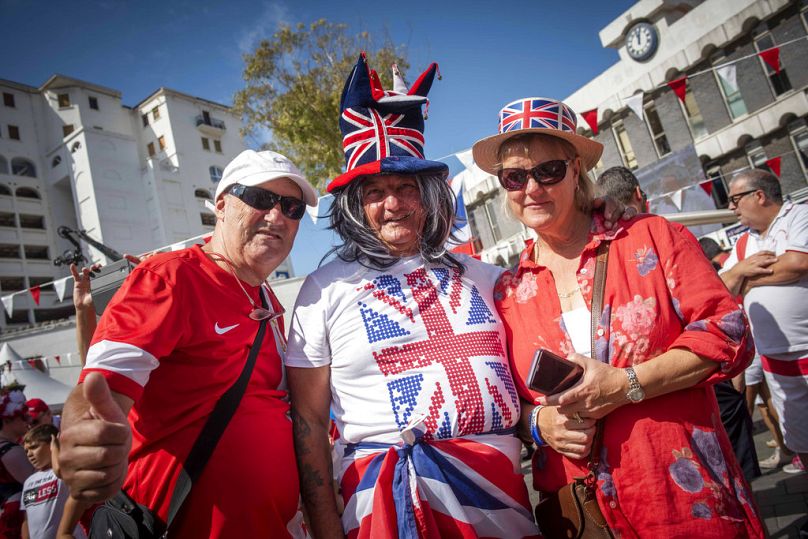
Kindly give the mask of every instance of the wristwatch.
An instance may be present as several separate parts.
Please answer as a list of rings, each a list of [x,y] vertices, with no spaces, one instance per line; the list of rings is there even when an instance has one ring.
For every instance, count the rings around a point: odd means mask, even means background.
[[[624,369],[629,381],[629,388],[626,394],[628,400],[633,403],[638,403],[644,400],[645,396],[645,392],[639,382],[633,367],[629,367]]]

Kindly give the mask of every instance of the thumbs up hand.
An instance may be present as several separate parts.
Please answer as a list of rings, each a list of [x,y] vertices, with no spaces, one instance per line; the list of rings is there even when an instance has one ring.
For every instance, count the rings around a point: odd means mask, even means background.
[[[131,431],[126,416],[132,404],[132,400],[122,395],[111,392],[105,378],[98,373],[89,373],[81,385],[74,389],[65,405],[59,444],[52,444],[56,450],[52,457],[61,476],[70,488],[71,496],[81,501],[96,502],[106,500],[120,490],[126,475],[128,463],[128,454],[131,447]]]

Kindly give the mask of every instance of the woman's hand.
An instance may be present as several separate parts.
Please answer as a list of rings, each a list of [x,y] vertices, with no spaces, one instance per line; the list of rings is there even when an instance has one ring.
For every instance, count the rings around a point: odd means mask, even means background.
[[[617,408],[627,403],[628,380],[624,370],[578,354],[572,354],[566,358],[580,365],[584,368],[583,378],[577,384],[565,391],[544,398],[544,402],[549,406],[558,406],[561,414],[574,418],[580,417],[584,420],[592,418],[597,419],[604,417]]]
[[[601,209],[604,217],[604,227],[611,230],[619,220],[628,220],[637,215],[637,210],[633,207],[625,205],[613,197],[609,196],[604,196],[593,199],[593,209]]]
[[[546,406],[540,410],[538,417],[539,428],[541,437],[546,443],[560,454],[571,459],[581,459],[589,455],[595,430],[595,420],[590,418],[578,422],[574,417],[565,415],[555,406]],[[534,407],[529,406],[531,412]]]
[[[93,308],[93,302],[91,294],[90,281],[90,277],[92,273],[98,271],[102,265],[96,264],[89,267],[82,267],[80,271],[75,264],[70,264],[70,271],[74,279],[73,301],[76,312]]]

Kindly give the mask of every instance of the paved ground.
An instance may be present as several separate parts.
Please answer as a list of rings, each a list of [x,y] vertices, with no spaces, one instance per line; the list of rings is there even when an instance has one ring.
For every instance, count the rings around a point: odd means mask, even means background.
[[[763,475],[753,481],[751,485],[761,511],[765,524],[772,539],[799,539],[799,528],[808,521],[808,474],[788,474],[779,469],[764,471]],[[760,419],[756,417],[755,428],[755,444],[760,460],[767,457],[773,452],[765,444],[771,437]],[[523,470],[533,506],[538,502],[535,492],[533,492],[529,461],[523,460]]]

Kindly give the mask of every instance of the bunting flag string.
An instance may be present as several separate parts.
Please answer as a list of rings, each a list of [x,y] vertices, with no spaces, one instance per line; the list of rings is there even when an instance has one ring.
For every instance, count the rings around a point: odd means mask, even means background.
[[[582,112],[581,115],[590,127],[594,135],[598,135],[598,119],[597,121],[598,113],[598,109],[597,108]]]
[[[737,77],[737,72],[735,64],[726,64],[722,66],[715,69],[717,73],[728,87],[734,92],[738,92]]]
[[[684,103],[686,94],[687,86],[687,75],[684,76],[669,82],[667,84],[673,91],[682,103]]]
[[[781,69],[779,58],[780,52],[780,48],[776,46],[766,50],[760,52],[759,55],[775,72],[775,73],[779,74]]]
[[[780,177],[781,167],[781,157],[777,156],[772,158],[765,161],[766,166],[768,166],[776,176]]]
[[[40,286],[36,284],[36,286],[30,288],[29,291],[34,301],[37,306],[40,304],[41,290]]]
[[[630,108],[641,121],[644,121],[644,111],[643,107],[644,97],[644,92],[641,91],[631,96],[623,99],[623,103]]]
[[[53,285],[56,292],[58,298],[60,302],[63,301],[65,294],[68,279],[72,279],[72,277],[64,277],[53,282]]]

